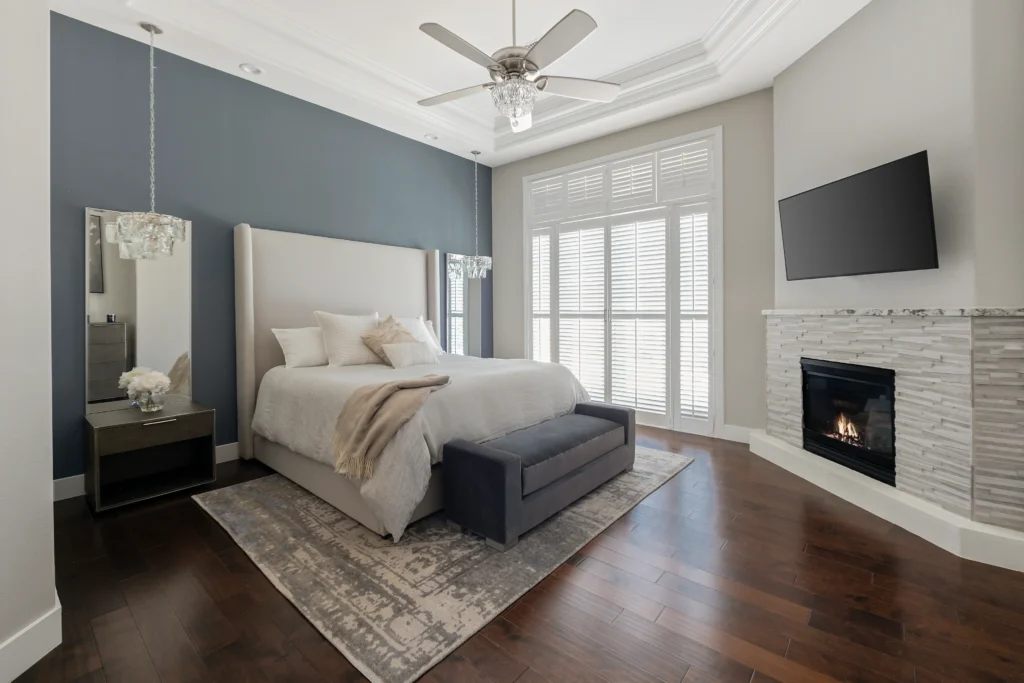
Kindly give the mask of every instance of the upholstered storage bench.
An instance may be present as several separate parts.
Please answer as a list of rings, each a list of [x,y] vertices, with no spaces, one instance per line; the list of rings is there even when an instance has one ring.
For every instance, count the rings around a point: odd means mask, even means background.
[[[455,440],[444,445],[442,470],[446,517],[450,525],[480,534],[494,547],[505,551],[517,542],[519,536],[616,475],[633,468],[635,456],[635,411],[628,408],[590,402],[577,404],[573,414],[567,414],[484,443]]]

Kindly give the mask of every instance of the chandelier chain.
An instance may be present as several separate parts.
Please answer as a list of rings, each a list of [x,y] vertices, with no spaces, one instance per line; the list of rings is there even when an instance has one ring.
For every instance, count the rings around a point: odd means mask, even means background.
[[[150,211],[155,214],[155,100],[155,49],[154,45],[155,37],[155,30],[149,29],[149,132],[150,154],[149,164],[150,178]]]
[[[475,237],[475,255],[479,257],[479,203],[478,180],[478,160],[479,152],[473,152],[474,156],[474,215]]]

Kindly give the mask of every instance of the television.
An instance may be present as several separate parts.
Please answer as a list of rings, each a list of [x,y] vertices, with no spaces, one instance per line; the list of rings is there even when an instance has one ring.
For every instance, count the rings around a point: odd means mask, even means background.
[[[927,151],[918,153],[778,201],[787,281],[938,268],[937,250]]]

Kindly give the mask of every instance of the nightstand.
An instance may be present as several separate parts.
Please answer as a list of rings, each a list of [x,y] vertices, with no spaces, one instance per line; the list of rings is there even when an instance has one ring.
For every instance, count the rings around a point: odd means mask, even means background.
[[[215,411],[185,397],[168,396],[163,410],[146,414],[135,408],[87,414],[87,456],[85,478],[86,498],[93,510],[98,512],[216,481],[215,432]]]

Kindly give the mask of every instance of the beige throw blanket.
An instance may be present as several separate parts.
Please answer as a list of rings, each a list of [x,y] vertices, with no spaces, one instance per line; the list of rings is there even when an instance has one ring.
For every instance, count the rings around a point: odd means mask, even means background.
[[[399,429],[417,413],[431,393],[447,385],[450,380],[448,376],[428,375],[418,378],[406,379],[364,386],[356,390],[345,403],[337,419],[332,442],[335,458],[335,471],[360,480],[369,479],[373,474],[374,466],[378,457]]]

